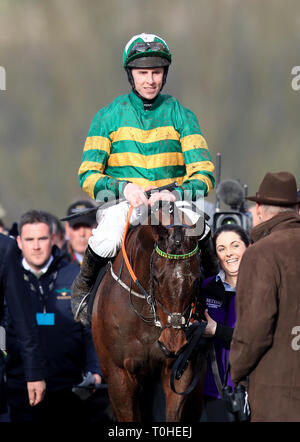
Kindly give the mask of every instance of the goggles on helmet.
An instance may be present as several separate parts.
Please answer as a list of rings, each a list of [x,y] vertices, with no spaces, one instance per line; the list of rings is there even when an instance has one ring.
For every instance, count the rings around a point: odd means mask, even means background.
[[[142,42],[144,43],[139,42],[141,43],[136,43],[131,49],[128,55],[128,58],[138,53],[144,53],[148,51],[149,50],[152,52],[163,52],[170,56],[170,53],[167,47],[163,44],[159,42]]]
[[[171,62],[171,54],[167,46],[161,42],[139,42],[133,45],[127,55],[124,63],[124,67],[130,66],[135,60],[139,59],[143,59],[143,57],[150,58],[156,58],[159,64],[163,66],[168,66]]]

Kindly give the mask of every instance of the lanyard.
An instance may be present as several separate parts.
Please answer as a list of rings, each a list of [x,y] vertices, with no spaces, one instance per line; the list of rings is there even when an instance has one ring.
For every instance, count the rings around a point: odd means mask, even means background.
[[[35,276],[37,283],[37,284],[30,282],[30,278],[28,274],[24,273],[24,280],[28,283],[30,290],[34,292],[38,292],[39,299],[42,304],[43,308],[43,313],[46,313],[47,309],[46,308],[49,292],[53,291],[55,281],[59,272],[56,271],[50,274],[50,281],[48,285],[47,290],[44,290],[45,285],[43,286],[41,282],[41,278],[37,278],[37,276]],[[33,275],[35,274],[31,272]],[[46,271],[45,276],[47,273]]]

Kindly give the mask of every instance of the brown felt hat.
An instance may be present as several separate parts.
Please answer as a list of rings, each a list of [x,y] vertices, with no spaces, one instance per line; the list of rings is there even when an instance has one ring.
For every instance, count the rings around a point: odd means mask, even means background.
[[[258,191],[255,196],[251,196],[246,198],[247,200],[254,201],[261,204],[273,205],[280,206],[291,206],[300,202],[300,198],[297,193],[297,187],[296,180],[293,174],[288,172],[284,172],[272,173],[268,172],[265,176],[259,187]]]

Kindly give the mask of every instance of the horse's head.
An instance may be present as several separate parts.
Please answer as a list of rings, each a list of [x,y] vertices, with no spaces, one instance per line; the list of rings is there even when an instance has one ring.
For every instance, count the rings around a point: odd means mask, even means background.
[[[160,341],[164,341],[166,345],[174,351],[182,346],[185,342],[185,335],[182,331],[189,325],[196,296],[196,289],[200,274],[200,257],[197,232],[203,232],[191,220],[192,214],[187,214],[174,203],[160,201],[152,208],[148,218],[137,229],[131,230],[131,234],[126,238],[128,230],[125,230],[122,247],[123,257],[130,275],[136,286],[144,295],[134,294],[140,297],[144,297],[148,304],[147,308],[142,307],[143,312],[139,311],[131,304],[133,309],[144,322],[149,322],[149,317],[144,314],[150,306],[150,310],[153,315],[153,323],[162,329]],[[129,256],[125,248],[129,250]],[[134,264],[133,269],[130,262]]]
[[[168,248],[168,252],[175,254],[180,251],[184,251],[189,249],[191,245],[197,244],[199,232],[198,226],[192,222],[188,215],[182,210],[178,209],[174,202],[158,201],[153,207],[151,213],[151,224],[155,240],[164,248]],[[203,224],[203,220],[199,218],[199,224]]]
[[[156,303],[159,317],[164,329],[160,339],[166,347],[172,348],[172,351],[177,351],[183,343],[184,335],[182,339],[174,338],[174,333],[170,329],[185,329],[189,322],[192,313],[193,303],[195,299],[197,282],[200,274],[200,256],[198,248],[198,236],[190,235],[191,229],[195,229],[195,226],[187,215],[178,209],[174,203],[164,203],[154,207],[152,213],[154,217],[154,221],[151,225],[155,242],[155,247],[152,255],[151,266],[152,290]]]

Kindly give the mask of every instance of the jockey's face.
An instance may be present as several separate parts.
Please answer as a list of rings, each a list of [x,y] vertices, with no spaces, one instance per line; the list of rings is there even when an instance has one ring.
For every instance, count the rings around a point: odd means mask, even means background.
[[[163,81],[164,70],[163,66],[158,68],[144,69],[132,69],[132,74],[135,86],[136,91],[143,97],[150,100],[155,98],[157,96],[161,89]]]
[[[237,233],[232,231],[225,231],[220,233],[216,240],[216,250],[219,261],[221,266],[225,273],[226,277],[234,277],[238,275],[239,266],[243,255],[246,249],[246,245],[245,244]]]
[[[32,224],[27,224],[23,225],[22,229],[19,236],[17,237],[18,247],[22,250],[23,256],[29,265],[34,271],[38,271],[43,268],[49,259],[51,255],[53,242],[53,235],[50,234],[50,230],[48,225],[44,223],[34,223]]]

